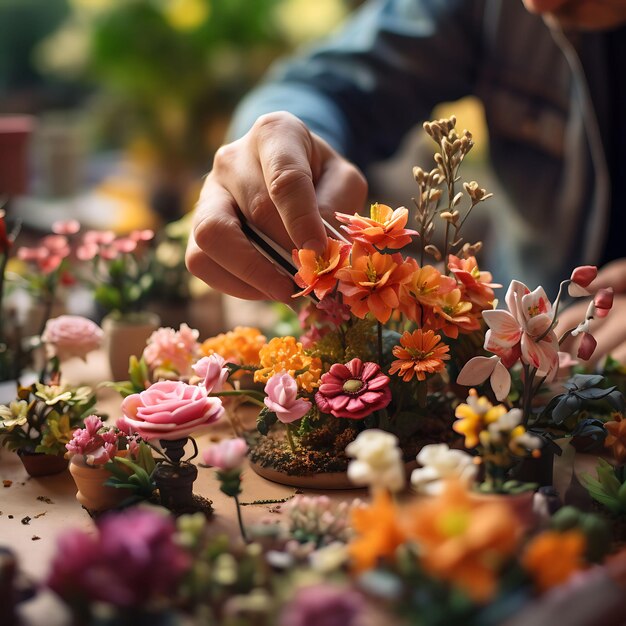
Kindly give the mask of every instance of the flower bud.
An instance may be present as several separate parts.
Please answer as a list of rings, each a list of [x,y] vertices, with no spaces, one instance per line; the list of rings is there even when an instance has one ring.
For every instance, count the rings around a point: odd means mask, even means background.
[[[597,342],[595,338],[590,334],[583,331],[581,341],[578,348],[577,357],[583,360],[589,360],[593,354],[597,346]]]
[[[596,278],[598,271],[596,266],[587,265],[585,266],[580,266],[575,268],[572,273],[570,278],[573,282],[582,287],[586,287]]]
[[[605,288],[598,290],[594,298],[594,304],[596,308],[596,315],[599,319],[607,316],[613,304],[614,293],[612,288]]]

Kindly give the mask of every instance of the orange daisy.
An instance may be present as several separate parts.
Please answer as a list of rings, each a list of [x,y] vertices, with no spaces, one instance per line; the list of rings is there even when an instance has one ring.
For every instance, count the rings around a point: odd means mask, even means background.
[[[399,249],[410,243],[412,235],[418,235],[417,231],[405,228],[409,214],[408,208],[402,207],[393,210],[385,204],[373,203],[370,208],[370,219],[357,214],[351,215],[335,212],[336,220],[348,225],[340,227],[347,232],[352,240],[361,242],[373,253],[377,247],[380,251],[385,248]]]
[[[318,256],[314,250],[306,249],[294,250],[292,254],[294,263],[298,270],[294,278],[297,285],[304,290],[292,295],[293,298],[310,294],[312,291],[321,300],[333,289],[336,283],[335,275],[338,269],[344,267],[347,263],[351,245],[329,238],[327,247],[323,254]]]
[[[407,529],[408,536],[418,544],[423,568],[432,575],[463,589],[476,602],[488,602],[497,590],[499,571],[515,552],[520,535],[519,523],[510,507],[503,502],[481,502],[472,499],[466,489],[458,482],[448,482],[441,495],[424,500],[412,508]]]
[[[526,570],[530,572],[539,590],[544,592],[565,582],[574,574],[585,568],[584,555],[586,548],[586,537],[578,530],[570,530],[565,532],[547,531],[535,537],[528,545],[522,559],[522,564]]]
[[[400,346],[394,346],[392,353],[398,360],[393,361],[389,371],[391,375],[398,373],[406,383],[411,380],[415,374],[419,381],[425,380],[427,373],[434,373],[444,370],[444,361],[449,359],[449,346],[441,342],[441,336],[430,330],[424,332],[419,329],[410,333],[406,330],[400,340]]]
[[[400,512],[394,503],[388,491],[380,489],[376,492],[372,504],[354,509],[352,513],[352,526],[356,535],[347,547],[349,552],[355,572],[362,572],[375,567],[382,558],[393,558],[398,547],[404,543],[405,535],[400,524]]]
[[[361,243],[355,243],[352,248],[351,265],[338,270],[336,275],[339,280],[338,290],[344,295],[344,303],[348,305],[353,315],[363,319],[370,311],[380,323],[387,323],[392,313],[400,304],[399,295],[400,286],[409,280],[416,267],[415,261],[411,259],[406,260],[398,253],[392,254],[370,253]]]

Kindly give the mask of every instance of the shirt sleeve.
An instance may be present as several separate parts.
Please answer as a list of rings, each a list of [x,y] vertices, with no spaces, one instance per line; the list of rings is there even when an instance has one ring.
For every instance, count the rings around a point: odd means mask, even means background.
[[[480,55],[480,29],[482,2],[467,0],[373,0],[362,6],[337,35],[307,53],[275,65],[265,82],[245,98],[236,112],[231,129],[232,137],[242,136],[261,114],[281,110],[288,111],[297,116],[341,153],[361,167],[392,154],[405,134],[417,123],[427,118],[437,103],[456,99],[472,93]]]

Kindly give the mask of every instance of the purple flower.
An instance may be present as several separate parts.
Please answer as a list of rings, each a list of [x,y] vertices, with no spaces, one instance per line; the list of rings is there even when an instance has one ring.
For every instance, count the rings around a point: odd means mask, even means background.
[[[265,405],[275,414],[280,422],[288,424],[301,418],[311,409],[311,401],[297,397],[298,390],[297,381],[286,372],[282,371],[273,375],[268,381],[265,387],[266,398],[264,400]]]
[[[328,372],[322,375],[319,389],[315,396],[316,403],[322,412],[331,414],[337,417],[342,417],[361,420],[375,411],[386,407],[391,402],[391,393],[389,389],[389,377],[384,374],[376,363],[370,362],[363,363],[360,359],[355,358],[344,365],[337,363],[333,364]]]
[[[191,562],[189,555],[174,542],[175,524],[169,516],[150,510],[134,509],[123,513],[106,516],[98,525],[98,533],[96,537],[79,530],[73,530],[60,537],[46,584],[69,604],[100,601],[121,608],[133,607],[140,608],[158,600],[172,597],[183,574],[189,569]]]
[[[299,589],[292,601],[285,606],[280,617],[279,626],[353,626],[359,616],[364,605],[364,600],[360,594],[348,588],[335,586],[328,584],[318,584]]]

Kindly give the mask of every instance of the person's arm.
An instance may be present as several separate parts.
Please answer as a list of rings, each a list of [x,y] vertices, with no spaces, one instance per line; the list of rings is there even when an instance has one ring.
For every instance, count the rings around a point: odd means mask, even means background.
[[[306,57],[298,58],[275,71],[274,78],[249,96],[235,115],[234,134],[240,138],[219,149],[196,210],[194,229],[188,246],[187,263],[191,272],[221,291],[241,297],[289,300],[294,286],[255,251],[240,229],[240,213],[286,249],[306,247],[321,250],[327,241],[319,213],[359,211],[366,199],[367,185],[351,161],[361,166],[394,152],[404,134],[419,121],[426,118],[435,104],[471,93],[479,50],[479,2],[468,0],[380,0],[368,3],[336,38]]]

